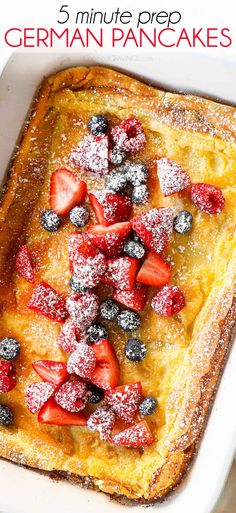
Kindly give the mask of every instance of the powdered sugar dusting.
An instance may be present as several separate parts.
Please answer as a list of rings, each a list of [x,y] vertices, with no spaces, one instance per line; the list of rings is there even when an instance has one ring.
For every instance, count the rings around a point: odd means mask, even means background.
[[[115,423],[115,414],[110,407],[104,406],[95,410],[95,412],[91,414],[87,422],[87,426],[90,431],[98,431],[100,436],[101,440],[108,440],[110,436]]]
[[[84,138],[79,144],[77,148],[73,150],[71,154],[71,158],[75,164],[85,170],[94,172],[100,174],[104,174],[108,173],[108,163],[109,165],[108,156],[108,149],[109,145],[108,140],[108,136],[105,134],[97,136],[89,135]]]
[[[67,365],[67,369],[70,374],[74,374],[74,373],[83,378],[90,378],[93,371],[95,367],[96,361],[95,355],[93,349],[89,346],[84,343],[80,343],[78,349],[71,354],[68,360]]]
[[[50,383],[42,382],[37,382],[29,385],[26,390],[25,397],[25,401],[28,408],[31,412],[31,413],[35,413],[39,411],[43,404],[52,396],[55,391],[57,387],[57,386]]]
[[[188,174],[184,172],[180,165],[176,162],[167,158],[162,158],[157,161],[157,172],[163,194],[166,196],[182,191],[190,185],[190,178]]]
[[[78,381],[71,381],[63,384],[55,395],[55,400],[60,406],[68,411],[77,412],[81,411],[85,406],[86,404],[87,388],[84,382]]]

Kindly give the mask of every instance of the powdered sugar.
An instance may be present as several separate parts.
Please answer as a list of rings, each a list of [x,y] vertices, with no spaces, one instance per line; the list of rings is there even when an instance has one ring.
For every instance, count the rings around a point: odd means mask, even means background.
[[[112,408],[116,415],[126,422],[131,422],[134,418],[138,409],[139,404],[142,398],[142,387],[140,382],[123,385],[107,392],[105,398],[107,402]]]
[[[190,185],[190,178],[188,174],[184,172],[180,165],[176,162],[167,158],[162,158],[157,161],[157,172],[163,194],[166,196],[182,191]]]
[[[63,351],[71,353],[77,349],[79,344],[78,343],[78,330],[75,325],[73,321],[69,320],[67,320],[62,327],[60,333],[58,337],[57,342],[59,346]]]
[[[104,134],[97,136],[89,135],[84,138],[79,144],[77,148],[73,150],[71,154],[71,158],[77,166],[81,167],[84,170],[91,171],[100,174],[105,174],[109,172],[108,165],[109,165],[108,158],[108,152],[109,148],[108,137],[106,134]]]
[[[99,308],[99,300],[97,296],[93,293],[88,292],[81,295],[80,294],[72,293],[69,295],[66,301],[66,306],[69,313],[75,324],[78,329],[83,331],[88,325],[92,323],[98,314]]]
[[[53,394],[57,388],[57,386],[50,383],[42,382],[37,382],[29,385],[26,390],[25,397],[25,401],[28,408],[31,412],[31,413],[35,413],[39,411],[42,406]]]
[[[76,255],[72,262],[72,269],[74,274],[76,274],[81,286],[84,287],[93,288],[99,284],[106,270],[106,258],[101,252],[93,257],[86,257],[80,253]]]
[[[70,374],[76,374],[81,377],[86,378],[90,378],[93,371],[95,367],[96,361],[95,355],[93,349],[89,346],[84,343],[80,343],[78,348],[70,356],[67,363],[67,369]]]
[[[86,404],[87,388],[84,382],[78,381],[71,381],[63,384],[55,395],[55,400],[60,406],[68,411],[77,412],[81,411],[85,406]]]
[[[110,436],[115,423],[115,414],[109,406],[104,406],[95,410],[90,416],[87,422],[87,426],[90,431],[98,431],[100,436],[101,440],[108,440]]]

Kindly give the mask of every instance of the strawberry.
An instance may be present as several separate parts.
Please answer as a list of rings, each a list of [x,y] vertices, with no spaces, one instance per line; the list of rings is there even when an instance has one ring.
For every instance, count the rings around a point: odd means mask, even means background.
[[[96,246],[107,256],[111,258],[118,256],[122,252],[124,243],[128,236],[131,231],[131,222],[123,222],[114,224],[108,227],[101,225],[92,225],[87,228],[87,232],[92,243]]]
[[[66,363],[49,360],[37,360],[31,364],[35,371],[43,380],[58,386],[62,385],[69,377],[66,366]]]
[[[180,165],[176,162],[167,158],[160,158],[157,162],[157,172],[160,183],[160,187],[165,197],[181,191],[185,189],[190,185],[191,181],[189,175],[185,172],[183,170]]]
[[[198,209],[208,214],[217,214],[221,212],[224,208],[225,200],[222,192],[219,188],[209,184],[205,183],[196,183],[191,186],[190,190],[190,194],[192,202],[196,205]]]
[[[112,345],[107,339],[101,339],[92,345],[96,360],[96,365],[94,370],[91,376],[91,382],[100,388],[105,390],[117,386],[119,378],[119,363],[117,359],[116,354]]]
[[[70,374],[74,374],[74,373],[83,378],[90,378],[92,375],[95,368],[96,362],[95,355],[92,347],[84,343],[80,343],[78,348],[70,356],[67,363],[67,369]]]
[[[171,285],[167,285],[162,288],[153,298],[151,304],[153,308],[159,315],[164,316],[170,316],[176,314],[182,310],[185,305],[185,301],[184,296],[182,292],[178,286]]]
[[[105,399],[107,403],[111,406],[113,410],[119,418],[121,418],[124,422],[129,423],[133,421],[138,409],[140,403],[142,398],[142,387],[141,382],[136,382],[134,383],[129,383],[125,385],[119,386],[112,389],[106,391],[105,395]]]
[[[0,361],[0,393],[3,393],[8,392],[13,389],[16,385],[16,372],[15,368],[10,362],[6,361]]]
[[[107,174],[109,172],[108,165],[109,163],[108,158],[109,146],[108,135],[102,134],[97,136],[91,135],[86,136],[79,144],[77,148],[72,151],[71,157],[76,166],[78,166],[85,170],[97,173],[101,175]]]
[[[47,402],[48,400],[53,394],[57,388],[57,386],[50,383],[42,382],[36,382],[32,383],[27,387],[25,395],[25,401],[27,406],[31,413],[35,413],[39,411],[43,404]]]
[[[68,246],[69,258],[72,263],[76,258],[78,255],[82,255],[85,257],[92,257],[96,256],[99,252],[99,251],[91,242],[89,236],[85,233],[76,233],[76,232],[70,234],[68,240]]]
[[[160,208],[154,208],[133,218],[131,222],[133,228],[136,233],[140,238],[147,249],[160,253],[162,251],[167,248],[170,239],[172,234],[173,226],[174,213],[174,209],[170,207],[162,207]]]
[[[66,304],[67,309],[71,317],[75,324],[76,328],[83,330],[92,323],[98,314],[99,308],[99,301],[98,297],[94,293],[87,292],[83,294],[72,293],[67,297]]]
[[[130,118],[123,121],[118,125],[112,128],[111,133],[112,138],[116,146],[122,150],[127,152],[134,153],[138,151],[143,148],[146,143],[146,138],[142,126],[141,122],[136,118]]]
[[[113,297],[116,300],[122,304],[136,311],[143,311],[146,304],[147,298],[147,286],[141,283],[136,283],[131,291],[123,290],[115,290]]]
[[[86,195],[87,189],[86,183],[80,179],[75,173],[65,168],[61,168],[53,172],[51,176],[50,191],[50,208],[54,211],[59,215],[67,215],[73,207],[82,203]]]
[[[114,445],[121,446],[129,448],[138,448],[147,446],[153,444],[154,438],[146,421],[144,420],[120,432],[112,437],[111,441]]]
[[[134,285],[135,280],[136,276],[139,266],[137,259],[130,257],[120,257],[115,259],[111,259],[107,261],[107,271],[103,279],[104,283],[105,283],[121,290],[127,290],[131,291]]]
[[[57,293],[50,285],[45,282],[40,282],[35,288],[28,304],[28,308],[48,318],[59,322],[63,322],[68,315],[65,305],[64,299],[60,296]]]
[[[60,388],[55,395],[55,399],[56,403],[66,410],[72,412],[78,412],[84,408],[86,404],[87,388],[85,384],[81,381],[72,381],[63,384]]]
[[[59,405],[56,402],[53,398],[50,398],[42,407],[39,412],[38,417],[38,422],[47,424],[58,425],[65,425],[85,426],[87,421],[85,416],[83,413],[79,413],[69,412],[64,409]]]
[[[32,263],[29,250],[27,246],[23,245],[16,255],[14,263],[16,272],[20,275],[27,281],[31,283],[34,283],[34,275]]]
[[[106,262],[106,258],[104,254],[98,251],[98,254],[92,257],[86,257],[81,254],[75,256],[71,265],[71,270],[76,276],[81,286],[87,288],[92,288],[98,285],[102,279],[107,267]]]
[[[70,353],[76,350],[78,347],[79,330],[76,327],[73,321],[69,320],[67,320],[63,325],[57,339],[58,347],[59,345],[60,349],[66,352]]]
[[[161,286],[165,285],[170,282],[171,275],[171,271],[170,267],[167,262],[162,259],[160,255],[159,255],[154,252],[149,252],[142,265],[138,273],[136,280],[139,282],[144,283],[151,286]]]
[[[107,226],[127,220],[131,214],[132,208],[132,204],[131,199],[127,196],[123,194],[115,193],[108,191],[104,191],[100,190],[89,194],[89,198],[95,212],[98,223]]]
[[[87,424],[89,430],[93,432],[98,430],[101,440],[109,440],[110,436],[115,423],[115,414],[112,409],[107,406],[102,407],[98,408],[92,413],[88,419]]]

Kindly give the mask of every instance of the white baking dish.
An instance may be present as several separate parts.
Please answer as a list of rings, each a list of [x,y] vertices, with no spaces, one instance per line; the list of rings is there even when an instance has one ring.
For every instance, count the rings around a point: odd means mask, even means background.
[[[217,97],[229,103],[236,103],[235,93],[236,69],[233,62],[194,54],[138,54],[131,56],[126,53],[121,57],[110,54],[98,55],[84,52],[80,57],[73,53],[16,53],[11,56],[5,66],[0,81],[0,176],[4,175],[5,171],[27,111],[36,88],[44,76],[72,65],[83,65],[100,64],[125,70],[159,86]],[[199,452],[190,472],[176,492],[161,504],[153,507],[161,513],[210,513],[217,502],[232,462],[236,444],[236,418],[234,405],[236,385],[236,346],[231,351],[215,401]],[[8,462],[0,461],[1,482],[0,505],[0,513],[40,513],[44,510],[60,513],[74,513],[78,511],[85,513],[94,513],[95,508],[98,513],[124,513],[129,507],[118,504],[102,494],[82,489],[78,486],[63,482],[54,482],[44,475],[17,466]],[[133,513],[141,510],[138,506],[131,509]]]

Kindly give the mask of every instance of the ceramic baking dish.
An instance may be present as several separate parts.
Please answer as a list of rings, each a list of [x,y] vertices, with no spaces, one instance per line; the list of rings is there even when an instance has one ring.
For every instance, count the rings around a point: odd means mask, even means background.
[[[69,66],[99,64],[122,69],[158,86],[179,91],[186,91],[218,98],[232,104],[235,100],[233,86],[235,82],[236,72],[231,62],[194,55],[172,54],[172,56],[153,54],[131,56],[126,54],[122,57],[105,54],[99,58],[96,54],[85,53],[78,58],[76,54],[60,53],[37,54],[37,59],[34,53],[16,53],[11,56],[5,66],[0,81],[0,176],[3,177],[33,95],[38,85],[44,76]],[[233,456],[236,443],[236,420],[233,409],[236,380],[235,368],[236,362],[236,347],[231,352],[216,398],[198,455],[189,474],[175,493],[165,502],[153,507],[167,513],[182,513],[189,510],[193,513],[210,513],[215,505],[223,487]],[[2,460],[0,464],[2,491],[0,495],[0,513],[39,513],[46,504],[48,511],[72,513],[77,508],[86,513],[94,511],[95,502],[98,513],[124,512],[127,508],[110,500],[102,494],[86,490],[66,482],[54,482],[47,477],[34,471],[24,469]],[[133,507],[132,511],[140,510],[140,507]],[[14,495],[12,491],[12,482],[14,482]]]

